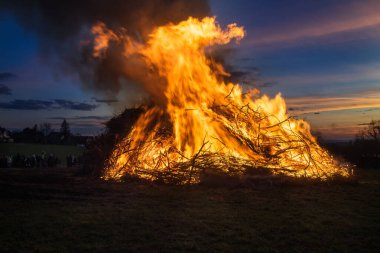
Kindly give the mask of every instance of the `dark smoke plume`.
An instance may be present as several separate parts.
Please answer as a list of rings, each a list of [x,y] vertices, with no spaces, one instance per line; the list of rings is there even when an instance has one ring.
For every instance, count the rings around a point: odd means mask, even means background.
[[[77,73],[81,79],[85,87],[96,90],[111,96],[117,94],[124,86],[128,85],[131,81],[124,69],[125,63],[121,53],[121,48],[117,45],[111,45],[105,58],[94,60],[92,56],[92,38],[90,32],[91,26],[98,22],[104,22],[111,30],[119,30],[126,27],[128,35],[143,42],[154,27],[172,22],[178,22],[186,19],[190,16],[201,18],[210,14],[210,8],[207,0],[136,0],[132,1],[124,0],[62,0],[58,1],[46,0],[4,0],[0,6],[0,10],[9,12],[14,15],[20,24],[28,30],[37,34],[40,44],[41,52],[51,59],[58,59],[60,69],[68,73]]]

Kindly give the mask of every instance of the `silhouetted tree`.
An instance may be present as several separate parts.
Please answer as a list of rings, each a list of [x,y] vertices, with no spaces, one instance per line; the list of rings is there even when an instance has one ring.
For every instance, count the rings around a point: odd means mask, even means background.
[[[40,123],[39,128],[40,130],[44,136],[47,136],[52,132],[52,128],[50,123],[45,122],[41,124]]]
[[[354,140],[346,143],[332,143],[326,144],[328,149],[336,156],[341,157],[350,162],[358,166],[358,168],[365,168],[380,169],[380,120],[372,121],[368,123],[366,128],[359,133]]]
[[[38,130],[37,124],[36,124],[31,128],[27,127],[20,132],[14,132],[12,135],[15,141],[15,142],[34,143],[41,143],[43,139],[43,134],[39,131]]]
[[[44,143],[47,143],[47,139],[49,135],[52,131],[52,128],[50,123],[45,122],[41,124],[40,123],[39,128],[41,133],[43,134],[44,138]]]
[[[61,139],[61,143],[66,144],[68,144],[70,142],[71,136],[70,128],[68,123],[65,118],[61,124],[60,131]]]
[[[356,159],[356,163],[360,166],[370,168],[380,168],[380,120],[374,121],[373,119],[368,125],[362,132],[358,135],[353,143],[352,151],[350,155],[352,158],[350,159]]]
[[[374,121],[376,120],[372,120],[368,125],[368,127],[361,132],[357,138],[357,139],[370,140],[378,142],[380,141],[380,120]]]

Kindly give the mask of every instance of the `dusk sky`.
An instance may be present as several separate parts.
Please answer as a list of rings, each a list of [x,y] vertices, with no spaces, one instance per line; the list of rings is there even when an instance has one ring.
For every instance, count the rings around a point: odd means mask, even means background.
[[[280,92],[284,96],[291,114],[309,121],[314,131],[321,132],[323,136],[329,139],[344,139],[353,138],[360,128],[372,120],[380,120],[380,0],[374,0],[282,0],[245,0],[215,0],[210,2],[211,12],[223,27],[231,22],[245,27],[247,35],[239,44],[232,47],[227,62],[236,73],[240,73],[240,82],[245,88],[258,87],[263,94],[273,96]],[[0,10],[0,30],[2,37],[0,44],[0,126],[10,129],[19,129],[44,122],[51,122],[56,129],[65,117],[74,132],[84,134],[98,134],[103,127],[102,123],[122,110],[125,106],[134,104],[138,95],[135,89],[128,90],[113,98],[83,87],[77,73],[58,69],[56,57],[47,54],[35,30],[25,27],[11,10]]]

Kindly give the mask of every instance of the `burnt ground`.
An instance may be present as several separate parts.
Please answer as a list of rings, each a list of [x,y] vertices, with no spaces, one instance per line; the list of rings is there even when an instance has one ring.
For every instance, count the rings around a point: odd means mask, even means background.
[[[182,187],[142,183],[113,183],[76,176],[74,169],[0,169],[0,252],[7,252],[380,252],[380,170],[359,171],[357,183],[338,183],[249,187],[241,188],[213,188],[201,186]]]

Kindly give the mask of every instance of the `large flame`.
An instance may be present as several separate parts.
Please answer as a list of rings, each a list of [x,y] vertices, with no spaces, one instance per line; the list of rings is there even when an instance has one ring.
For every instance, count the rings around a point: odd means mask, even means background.
[[[199,183],[202,172],[213,170],[217,172],[223,172],[235,175],[242,175],[248,172],[265,168],[273,174],[281,174],[298,177],[308,177],[325,179],[334,175],[349,176],[348,170],[337,163],[329,153],[318,145],[311,133],[309,124],[304,121],[291,118],[287,113],[285,101],[280,94],[271,99],[265,95],[259,98],[256,92],[244,93],[239,85],[222,81],[220,75],[227,75],[222,66],[206,56],[205,50],[212,45],[227,44],[233,39],[240,40],[245,34],[244,29],[234,24],[229,25],[226,30],[222,30],[216,23],[214,18],[207,17],[201,20],[191,18],[178,24],[170,24],[154,29],[146,43],[139,43],[124,35],[117,35],[101,24],[94,27],[92,32],[96,35],[94,56],[100,57],[111,40],[124,44],[126,59],[139,58],[147,68],[146,76],[157,75],[157,82],[148,84],[147,90],[154,99],[156,105],[145,108],[145,112],[139,118],[128,135],[116,146],[107,163],[104,175],[104,179],[119,179],[126,175],[135,176],[145,179],[179,183]]]

